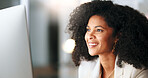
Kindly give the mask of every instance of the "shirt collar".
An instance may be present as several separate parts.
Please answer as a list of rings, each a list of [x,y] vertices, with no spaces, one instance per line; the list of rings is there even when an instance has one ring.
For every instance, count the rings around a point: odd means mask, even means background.
[[[100,67],[101,66],[100,62],[99,58],[96,60],[97,62],[94,68],[94,69],[91,74],[91,78],[99,78],[100,72],[101,74]],[[115,65],[114,74],[114,78],[120,78],[123,74],[123,68],[121,68],[117,66],[118,56],[116,58]]]

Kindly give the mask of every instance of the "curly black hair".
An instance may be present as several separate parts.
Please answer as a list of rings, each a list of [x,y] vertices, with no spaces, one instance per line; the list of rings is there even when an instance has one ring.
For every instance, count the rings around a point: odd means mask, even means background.
[[[116,44],[114,53],[117,57],[118,54],[118,60],[117,64],[120,68],[121,66],[121,62],[123,61],[134,66],[134,67],[139,69],[143,68],[143,67],[147,69],[148,67],[148,24],[148,20],[143,14],[136,10],[128,6],[124,6],[116,4],[115,4],[111,1],[94,1],[90,2],[82,4],[75,9],[73,11],[70,15],[69,23],[67,27],[68,28],[68,32],[71,34],[71,38],[75,40],[76,44],[76,45],[72,54],[72,59],[76,66],[79,66],[82,60],[85,60],[90,61],[95,59],[99,57],[97,56],[90,56],[88,52],[88,50],[84,37],[86,32],[86,28],[88,21],[91,16],[96,15],[104,17],[105,21],[107,22],[108,26],[113,28],[114,29],[113,36],[119,35],[118,38],[119,39]]]

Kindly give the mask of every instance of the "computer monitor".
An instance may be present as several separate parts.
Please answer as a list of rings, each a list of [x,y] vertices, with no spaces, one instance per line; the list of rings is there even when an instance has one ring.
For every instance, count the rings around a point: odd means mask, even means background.
[[[0,78],[33,78],[32,71],[32,65],[30,53],[29,38],[27,28],[27,23],[26,18],[25,7],[23,5],[20,5],[16,6],[8,8],[1,10],[0,11]]]

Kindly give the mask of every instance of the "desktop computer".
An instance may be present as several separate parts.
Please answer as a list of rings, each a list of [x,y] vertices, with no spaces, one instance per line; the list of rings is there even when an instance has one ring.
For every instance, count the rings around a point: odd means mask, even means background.
[[[32,69],[31,55],[30,50],[29,35],[27,29],[27,23],[26,18],[25,7],[23,5],[20,5],[16,6],[0,10],[0,78],[33,78]]]

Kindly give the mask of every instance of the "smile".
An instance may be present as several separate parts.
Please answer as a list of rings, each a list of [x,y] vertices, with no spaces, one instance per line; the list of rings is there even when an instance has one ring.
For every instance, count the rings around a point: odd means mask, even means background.
[[[89,42],[88,44],[90,49],[91,48],[96,47],[98,44],[99,43]]]

